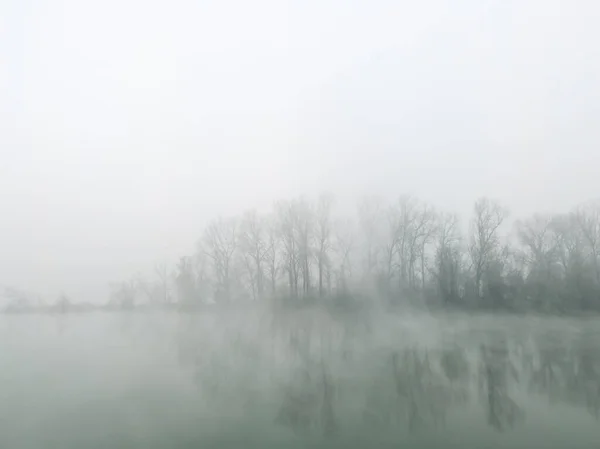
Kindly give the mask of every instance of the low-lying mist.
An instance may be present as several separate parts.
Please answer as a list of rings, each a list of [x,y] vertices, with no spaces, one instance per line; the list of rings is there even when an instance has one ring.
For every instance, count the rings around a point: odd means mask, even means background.
[[[339,308],[316,306],[298,307],[215,307],[193,312],[160,311],[53,315],[5,315],[0,319],[1,361],[0,446],[10,448],[43,448],[341,447],[487,447],[520,448],[524,447],[595,448],[600,437],[597,422],[600,409],[600,328],[592,320],[559,318],[392,311],[374,307]]]
[[[0,0],[0,449],[140,449],[285,448],[600,449],[600,42],[598,1],[497,0],[361,1],[284,0],[182,1],[112,0]]]

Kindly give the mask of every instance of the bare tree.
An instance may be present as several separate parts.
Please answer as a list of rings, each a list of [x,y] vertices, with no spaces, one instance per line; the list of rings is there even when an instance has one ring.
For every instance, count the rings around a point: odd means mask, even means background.
[[[161,287],[162,300],[164,304],[170,303],[169,294],[168,282],[169,278],[167,265],[165,261],[158,263],[156,263],[154,267],[154,271],[157,277]]]
[[[265,260],[271,288],[271,295],[275,295],[277,286],[277,281],[281,267],[279,257],[280,241],[280,235],[278,231],[276,219],[274,216],[270,216],[265,220],[266,236],[266,243],[267,243],[265,256]]]
[[[472,267],[475,277],[475,287],[479,298],[482,294],[482,281],[483,275],[498,252],[500,248],[500,244],[498,230],[509,213],[498,203],[487,198],[481,198],[476,201],[474,208],[474,217],[471,224],[469,251]]]
[[[40,296],[37,294],[26,291],[19,288],[9,287],[4,287],[3,295],[9,302],[6,308],[14,310],[21,309],[25,309],[29,308],[43,305],[43,302]]]
[[[137,287],[135,277],[129,280],[110,284],[110,289],[111,291],[109,304],[117,306],[123,309],[131,309],[135,307]]]
[[[530,272],[533,271],[543,272],[545,276],[550,276],[557,252],[557,238],[554,232],[552,216],[537,214],[526,220],[518,220],[515,225],[519,241],[523,248],[522,254]]]
[[[401,289],[408,285],[409,286],[413,285],[414,266],[416,259],[418,248],[417,244],[419,237],[420,229],[417,229],[420,203],[416,198],[409,195],[401,195],[398,201],[398,217],[397,250],[398,257],[397,264],[399,272],[399,285]]]
[[[558,287],[562,274],[560,259],[561,250],[560,246],[561,236],[556,232],[555,217],[548,215],[541,215],[537,214],[527,219],[518,221],[515,225],[517,235],[521,248],[515,252],[520,255],[523,262],[521,269],[521,275],[527,283],[527,290],[523,292],[523,296],[537,307],[550,304],[554,306],[560,306],[560,292]]]
[[[218,300],[229,301],[236,292],[243,294],[251,291],[255,299],[269,292],[275,296],[280,281],[287,278],[290,296],[309,295],[317,291],[321,297],[332,291],[332,279],[337,292],[347,292],[355,274],[368,289],[374,288],[373,281],[390,291],[394,285],[401,291],[407,288],[429,294],[434,292],[429,286],[437,286],[438,297],[446,304],[458,303],[467,291],[480,299],[485,295],[486,304],[513,308],[531,307],[537,309],[566,311],[569,307],[600,311],[600,201],[585,204],[570,213],[555,215],[536,215],[515,223],[515,241],[503,241],[500,229],[509,213],[496,202],[483,197],[476,201],[468,235],[461,235],[456,215],[436,213],[433,207],[405,194],[386,209],[377,197],[366,197],[358,204],[356,225],[350,220],[332,222],[333,198],[322,194],[314,204],[302,197],[276,203],[271,214],[263,217],[255,211],[246,212],[240,220],[220,218],[209,223],[200,241],[195,257],[182,257],[170,277],[165,263],[155,264],[153,278],[134,280],[114,285],[112,301],[122,307],[133,307],[140,292],[145,294],[151,303],[169,303],[169,285],[183,304],[210,298],[211,290]],[[25,302],[17,297],[14,303]],[[355,270],[362,263],[363,270]]]
[[[417,224],[419,203],[417,199],[409,195],[401,195],[396,204],[389,207],[387,214],[387,237],[384,245],[386,269],[387,274],[388,284],[393,276],[393,268],[397,268],[399,277],[399,286],[401,290],[407,285],[412,286],[413,282],[414,266],[418,252],[418,247],[417,243],[419,239],[421,230],[416,228]]]
[[[255,268],[254,263],[252,259],[252,255],[247,252],[242,252],[238,254],[242,267],[242,278],[237,280],[243,284],[244,278],[246,278],[248,282],[248,287],[251,293],[253,299],[255,302],[258,298],[258,285],[260,282],[258,279],[259,275]]]
[[[383,250],[385,259],[385,272],[388,289],[390,286],[394,267],[398,264],[396,260],[397,256],[400,257],[401,245],[405,242],[403,241],[404,233],[401,210],[395,206],[390,206],[386,212],[387,221],[386,236],[383,246]]]
[[[436,266],[433,273],[437,280],[439,290],[443,301],[447,303],[456,301],[459,296],[460,249],[460,237],[458,217],[454,214],[442,213],[437,217],[436,229],[437,241],[435,254]]]
[[[585,240],[579,226],[576,214],[560,214],[553,217],[552,224],[552,228],[556,238],[556,247],[557,257],[562,268],[565,277],[572,273],[577,267],[582,265],[585,257],[583,249],[585,245]]]
[[[197,298],[197,294],[195,285],[192,260],[191,257],[186,256],[181,257],[176,267],[175,282],[180,303],[189,304],[196,302]]]
[[[358,215],[362,244],[365,254],[363,262],[363,270],[366,278],[371,280],[379,263],[380,251],[381,228],[380,223],[385,216],[382,201],[379,197],[367,196],[362,199],[358,204]]]
[[[262,297],[264,290],[264,267],[269,249],[269,243],[267,239],[264,220],[259,216],[255,210],[247,211],[242,220],[240,236],[240,247],[250,276],[252,289],[254,297]]]
[[[316,228],[316,245],[317,243],[316,253],[318,269],[318,276],[319,292],[320,296],[324,296],[325,291],[324,286],[324,277],[329,273],[331,261],[329,252],[332,247],[332,216],[333,197],[329,194],[324,194],[320,196],[317,207]]]
[[[297,220],[296,211],[293,202],[287,201],[281,201],[275,204],[278,229],[282,245],[282,254],[284,261],[284,268],[288,275],[288,280],[291,297],[298,297],[298,291],[299,265],[300,259],[296,239],[295,232]]]
[[[414,219],[410,222],[412,225],[408,231],[409,239],[409,256],[408,260],[409,276],[409,285],[414,288],[416,287],[416,262],[420,259],[420,266],[421,288],[425,290],[425,275],[426,253],[426,247],[431,241],[435,233],[435,211],[432,206],[425,204],[421,204],[415,212]]]
[[[211,291],[214,291],[213,286],[213,281],[210,276],[211,266],[212,259],[205,253],[202,241],[198,245],[196,253],[193,259],[193,267],[196,290],[203,300],[207,300]]]
[[[134,288],[145,296],[147,304],[152,305],[156,305],[160,297],[159,292],[159,285],[156,283],[148,280],[140,273],[134,277]]]
[[[597,283],[600,283],[600,200],[597,200],[584,205],[578,208],[575,213],[575,216],[580,229],[589,250],[589,257],[594,268]]]
[[[303,285],[302,283],[304,295],[310,294],[311,288],[311,266],[310,262],[313,255],[313,249],[311,244],[314,237],[314,221],[315,215],[310,203],[305,198],[300,198],[294,202],[295,215],[296,219],[295,235],[296,241],[296,246],[298,250],[300,271],[302,275]]]
[[[218,296],[228,302],[231,298],[231,281],[232,267],[234,255],[238,247],[239,235],[239,227],[238,220],[233,218],[229,219],[220,218],[211,222],[204,231],[203,243],[204,253],[212,260],[213,268],[217,282]]]
[[[338,277],[339,287],[346,294],[348,287],[348,280],[352,275],[352,263],[351,254],[355,246],[355,235],[356,233],[354,223],[350,220],[341,220],[336,223],[335,230],[335,236],[333,244],[334,253],[336,254],[339,265],[337,276]]]

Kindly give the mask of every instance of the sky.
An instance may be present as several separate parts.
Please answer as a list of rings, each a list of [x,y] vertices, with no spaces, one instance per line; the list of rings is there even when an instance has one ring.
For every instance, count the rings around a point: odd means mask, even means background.
[[[484,195],[501,200],[517,218],[536,211],[562,211],[600,195],[600,35],[600,3],[589,0],[428,0],[419,1],[359,0],[105,0],[97,3],[78,0],[3,0],[0,4],[0,283],[36,291],[50,298],[62,291],[80,300],[105,300],[108,283],[151,268],[154,262],[191,253],[207,219],[253,208],[266,209],[276,199],[331,190],[347,208],[361,195],[375,193],[391,199],[405,192],[466,217],[477,197]]]

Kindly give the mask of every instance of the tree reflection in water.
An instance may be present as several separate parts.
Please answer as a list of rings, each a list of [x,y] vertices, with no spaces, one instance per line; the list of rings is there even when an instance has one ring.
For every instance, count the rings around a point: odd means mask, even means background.
[[[526,361],[521,370],[529,376],[529,387],[530,391],[544,396],[553,403],[557,402],[584,407],[593,417],[600,418],[600,354],[599,337],[596,333],[584,332],[572,338],[560,333],[546,333],[537,337],[535,346],[527,355]]]
[[[518,382],[519,378],[518,372],[510,359],[506,340],[502,339],[491,344],[480,344],[479,386],[480,396],[486,408],[488,423],[496,429],[501,431],[514,425],[518,417],[522,416],[522,411],[515,401],[509,395],[510,381]]]
[[[259,407],[271,414],[271,420],[300,434],[311,433],[331,437],[352,429],[357,419],[374,432],[395,429],[412,433],[429,428],[448,425],[448,417],[461,414],[471,407],[484,407],[487,425],[499,431],[508,431],[525,418],[524,406],[536,397],[583,408],[597,418],[600,414],[600,339],[595,332],[582,332],[570,336],[562,332],[521,335],[513,333],[477,334],[477,338],[446,341],[444,345],[418,345],[418,339],[404,339],[394,347],[371,343],[367,334],[351,337],[344,329],[327,337],[305,329],[289,333],[278,341],[277,351],[269,340],[267,345],[250,335],[241,335],[233,339],[223,339],[217,350],[205,347],[193,355],[188,344],[185,359],[195,365],[195,376],[204,398],[219,406],[236,404],[240,410],[252,395],[252,405],[245,408],[251,414]]]

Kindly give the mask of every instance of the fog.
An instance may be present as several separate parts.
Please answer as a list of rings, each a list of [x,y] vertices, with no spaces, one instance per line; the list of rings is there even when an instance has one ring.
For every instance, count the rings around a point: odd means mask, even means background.
[[[600,310],[600,133],[600,36],[593,30],[600,17],[600,5],[582,0],[461,1],[429,0],[420,2],[312,0],[294,1],[145,1],[5,0],[0,3],[0,310],[6,386],[1,447],[133,447],[202,445],[203,420],[219,442],[234,414],[240,439],[285,444],[345,445],[356,430],[366,445],[413,438],[418,429],[437,429],[423,445],[451,441],[460,446],[466,423],[475,423],[474,440],[490,447],[520,447],[552,427],[558,437],[579,428],[581,448],[596,437],[588,420],[598,409],[582,400],[597,393],[598,361],[584,349],[598,341],[595,316]],[[512,357],[537,358],[548,328],[566,341],[550,345],[559,353],[558,380],[541,393],[556,400],[549,415],[540,415],[539,373],[526,360],[513,361],[517,392],[511,392],[510,418],[478,417],[475,378],[469,374],[457,393],[455,379],[445,378],[442,345],[457,338],[454,349],[468,358],[469,373],[499,345]],[[297,340],[309,346],[303,360],[322,378],[316,389],[324,415],[297,429],[279,408],[286,398],[275,385],[291,381]],[[216,378],[234,368],[235,397],[216,396],[226,407],[217,412],[197,374],[206,371],[196,353],[215,353]],[[381,396],[395,396],[404,406],[386,404],[376,420],[359,397],[381,375]],[[235,353],[230,338],[252,342],[262,369]],[[424,368],[431,361],[432,386],[421,386],[405,366]],[[354,363],[346,359],[347,330],[372,326],[356,337]],[[136,395],[151,402],[146,415],[120,407]],[[260,396],[256,413],[240,406],[247,394]],[[352,392],[335,399],[327,391],[339,382]],[[449,406],[459,418],[439,428]],[[288,323],[268,334],[263,321]],[[105,394],[115,402],[97,404],[93,399]],[[476,348],[460,339],[475,334]],[[109,437],[103,429],[119,428]],[[511,331],[533,327],[516,336]]]
[[[0,233],[0,284],[19,285],[53,296],[65,288],[71,295],[104,300],[106,282],[148,267],[157,259],[175,260],[194,245],[205,222],[214,215],[237,213],[248,207],[268,207],[274,199],[329,190],[349,203],[366,192],[394,197],[407,192],[466,215],[477,197],[488,195],[503,201],[516,216],[536,211],[565,210],[597,193],[598,47],[594,26],[600,9],[593,3],[556,1],[482,2],[426,1],[412,6],[389,1],[369,2],[303,1],[205,2],[107,1],[94,4],[67,1],[4,1],[0,7],[0,152],[0,206],[3,210]]]
[[[590,321],[544,318],[408,315],[399,316],[374,314],[353,322],[348,315],[331,320],[308,315],[288,320],[282,314],[273,319],[256,312],[230,313],[223,315],[128,315],[106,314],[53,318],[34,316],[4,317],[0,322],[2,345],[0,444],[13,449],[58,448],[323,447],[521,448],[534,447],[595,449],[600,434],[597,423],[600,400],[598,393],[598,325]]]

